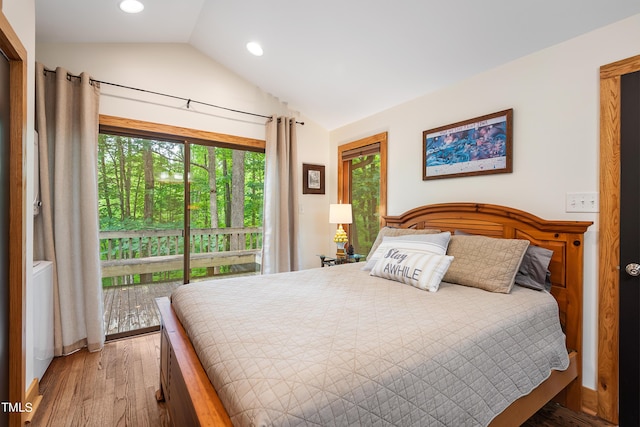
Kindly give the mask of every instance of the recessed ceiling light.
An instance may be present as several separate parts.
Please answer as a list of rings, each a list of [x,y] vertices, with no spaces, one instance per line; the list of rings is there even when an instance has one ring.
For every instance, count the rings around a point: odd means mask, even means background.
[[[256,56],[262,56],[263,54],[263,50],[259,43],[255,42],[248,42],[246,46],[247,50],[251,53]]]
[[[124,0],[122,1],[121,1],[119,6],[121,10],[127,13],[137,13],[141,12],[144,8],[144,4],[137,0]]]

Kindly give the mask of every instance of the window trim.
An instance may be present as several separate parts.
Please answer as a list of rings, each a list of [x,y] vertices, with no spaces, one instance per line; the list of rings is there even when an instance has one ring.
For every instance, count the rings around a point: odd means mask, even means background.
[[[354,157],[349,155],[358,150],[371,154],[369,148],[379,144],[380,162],[380,193],[379,216],[379,224],[380,228],[386,225],[385,217],[387,214],[387,150],[388,132],[383,132],[338,146],[338,201],[350,203],[350,184],[348,162]],[[348,225],[346,231],[350,239],[350,228]]]
[[[212,145],[212,141],[217,146],[225,148],[240,148],[250,151],[257,151],[264,152],[266,144],[264,140],[193,129],[169,125],[105,115],[99,115],[100,132],[130,136],[134,135],[142,137],[180,142],[187,141],[204,145]]]

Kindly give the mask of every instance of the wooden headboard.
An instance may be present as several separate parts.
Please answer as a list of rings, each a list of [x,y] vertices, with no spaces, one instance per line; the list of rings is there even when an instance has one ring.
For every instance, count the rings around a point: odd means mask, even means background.
[[[387,226],[393,227],[423,229],[436,229],[453,232],[459,230],[469,233],[501,238],[528,239],[531,244],[547,248],[554,251],[550,265],[552,288],[551,292],[558,302],[561,322],[566,335],[568,350],[575,350],[580,356],[582,349],[583,263],[583,235],[592,222],[586,221],[549,221],[523,211],[498,205],[473,203],[448,203],[423,206],[408,211],[401,215],[384,217]],[[580,407],[581,362],[578,366],[579,377],[571,386],[578,389],[567,390],[566,403],[569,407]]]

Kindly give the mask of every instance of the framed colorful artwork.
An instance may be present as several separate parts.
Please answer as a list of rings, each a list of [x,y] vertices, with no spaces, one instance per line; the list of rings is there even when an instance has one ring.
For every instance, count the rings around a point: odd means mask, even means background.
[[[513,108],[479,117],[424,131],[423,136],[423,180],[502,173],[511,173],[513,152],[512,142],[513,124]]]

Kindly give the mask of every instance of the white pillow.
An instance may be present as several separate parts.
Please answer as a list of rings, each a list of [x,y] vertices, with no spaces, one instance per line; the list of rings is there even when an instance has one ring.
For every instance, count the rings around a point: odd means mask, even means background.
[[[436,234],[441,232],[437,229],[424,229],[402,228],[398,228],[385,226],[380,229],[374,242],[366,258],[368,261],[372,255],[385,237],[388,236],[396,237],[398,236],[413,235]]]
[[[392,280],[411,285],[420,289],[435,292],[439,289],[439,285],[443,277],[453,260],[452,256],[428,253],[411,249],[402,249],[391,246],[387,251],[375,265],[370,274],[370,275]]]
[[[451,235],[448,231],[434,234],[418,234],[395,236],[385,236],[377,248],[375,252],[370,255],[366,264],[362,268],[363,271],[371,271],[379,259],[392,247],[411,249],[418,250],[427,253],[440,254],[445,255]]]

